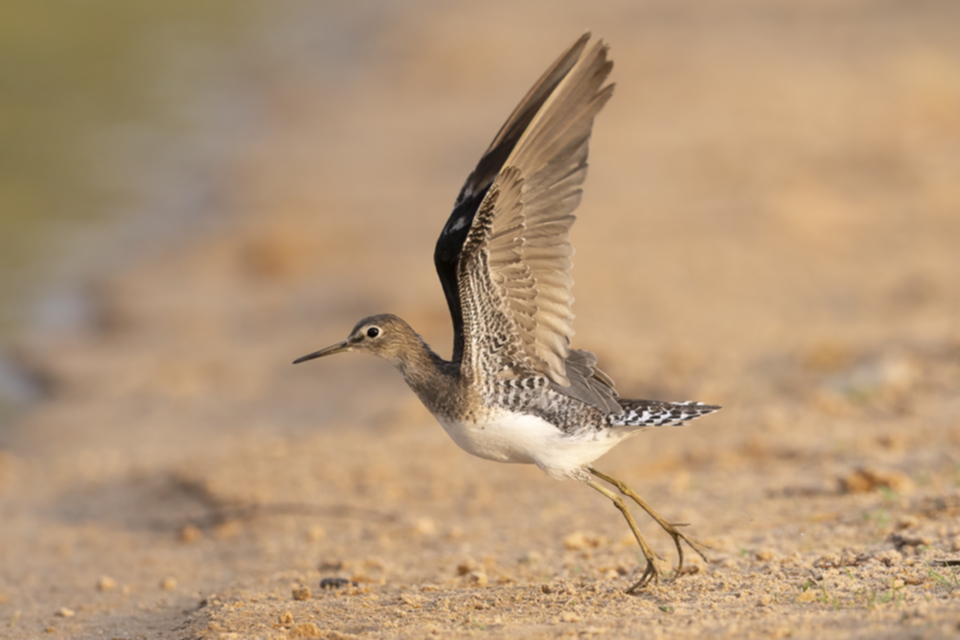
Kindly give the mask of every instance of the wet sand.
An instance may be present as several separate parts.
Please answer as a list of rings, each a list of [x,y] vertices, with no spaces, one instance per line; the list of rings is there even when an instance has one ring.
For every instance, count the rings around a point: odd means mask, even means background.
[[[960,615],[960,495],[957,464],[960,447],[960,182],[960,16],[952,5],[730,4],[721,9],[623,2],[584,14],[542,3],[397,8],[375,25],[377,46],[345,76],[306,86],[282,75],[263,81],[271,126],[217,179],[235,220],[143,257],[90,289],[96,321],[68,335],[26,335],[19,353],[51,390],[0,449],[0,638],[576,637],[954,637]],[[680,428],[648,430],[599,461],[597,467],[629,483],[663,515],[709,545],[706,563],[688,553],[685,572],[631,597],[623,592],[640,574],[639,553],[619,512],[587,486],[555,481],[534,468],[485,462],[458,450],[385,362],[350,354],[292,367],[293,358],[342,339],[360,316],[389,311],[404,317],[443,355],[449,355],[449,319],[431,261],[433,244],[464,176],[514,105],[554,56],[587,27],[610,42],[617,90],[595,125],[586,193],[574,228],[577,330],[574,346],[594,350],[624,396],[722,403],[724,411]],[[640,526],[669,571],[677,562],[671,540],[637,510]]]

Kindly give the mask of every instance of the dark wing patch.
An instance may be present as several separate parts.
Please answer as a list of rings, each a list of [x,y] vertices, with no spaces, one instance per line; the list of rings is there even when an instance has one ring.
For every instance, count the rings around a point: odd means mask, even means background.
[[[480,205],[486,195],[490,185],[480,192],[469,196],[465,195],[466,186],[461,192],[456,205],[437,242],[434,257],[435,266],[447,301],[453,323],[454,335],[453,362],[460,362],[463,352],[463,321],[457,276],[457,269],[461,251]]]

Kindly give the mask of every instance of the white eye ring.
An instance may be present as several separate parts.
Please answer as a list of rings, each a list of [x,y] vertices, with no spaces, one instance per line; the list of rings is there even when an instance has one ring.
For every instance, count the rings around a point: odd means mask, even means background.
[[[379,327],[373,326],[368,328],[366,332],[366,336],[370,338],[376,338],[380,335],[381,331]]]

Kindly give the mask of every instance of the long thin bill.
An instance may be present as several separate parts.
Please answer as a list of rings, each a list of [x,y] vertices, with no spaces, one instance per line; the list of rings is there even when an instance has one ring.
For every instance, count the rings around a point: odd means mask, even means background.
[[[343,341],[343,342],[330,346],[299,358],[293,361],[293,364],[301,363],[310,360],[346,351],[350,349],[350,347],[347,341]]]

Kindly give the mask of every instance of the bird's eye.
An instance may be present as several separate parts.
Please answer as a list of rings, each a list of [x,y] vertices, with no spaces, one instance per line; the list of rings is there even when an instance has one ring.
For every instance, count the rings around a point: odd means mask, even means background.
[[[380,333],[380,329],[377,327],[371,327],[367,330],[366,335],[370,338],[374,338],[378,337]]]

